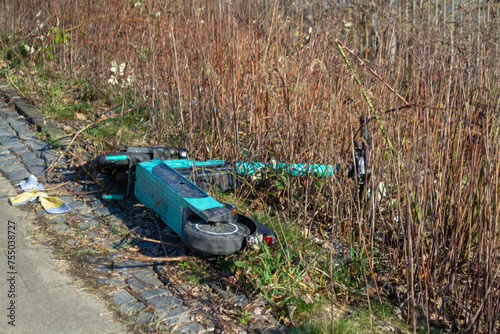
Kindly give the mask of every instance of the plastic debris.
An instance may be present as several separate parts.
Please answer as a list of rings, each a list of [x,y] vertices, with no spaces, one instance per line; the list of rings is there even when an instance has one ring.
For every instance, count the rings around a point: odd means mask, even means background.
[[[36,176],[32,175],[30,175],[26,180],[19,183],[18,185],[25,191],[36,189],[40,190],[44,190],[44,186],[38,182]]]
[[[56,197],[49,196],[43,192],[35,190],[31,190],[23,193],[17,196],[10,198],[9,201],[12,206],[17,206],[26,204],[38,198],[42,206],[48,214],[58,214],[63,213],[69,211],[70,207],[66,203],[60,199]]]
[[[52,214],[57,214],[64,213],[70,210],[70,206],[60,199],[56,197],[50,196],[43,192],[44,188],[42,184],[38,183],[37,179],[34,175],[30,175],[26,180],[18,184],[25,192],[21,194],[10,198],[9,201],[12,206],[18,206],[26,204],[39,198],[40,203],[47,213]]]

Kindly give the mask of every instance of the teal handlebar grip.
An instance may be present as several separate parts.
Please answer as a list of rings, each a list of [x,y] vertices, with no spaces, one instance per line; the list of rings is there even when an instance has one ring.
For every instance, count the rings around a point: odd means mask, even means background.
[[[116,155],[110,156],[106,156],[107,161],[111,161],[112,162],[126,160],[127,158],[128,157],[124,154],[122,155]]]
[[[103,195],[103,199],[108,200],[123,200],[124,198],[124,196],[123,195],[119,195],[107,194],[108,195]]]

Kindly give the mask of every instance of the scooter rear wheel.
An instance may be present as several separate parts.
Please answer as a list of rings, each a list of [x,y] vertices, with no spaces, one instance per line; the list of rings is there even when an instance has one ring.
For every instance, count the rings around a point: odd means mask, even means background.
[[[112,153],[109,153],[100,155],[93,160],[93,164],[95,169],[100,173],[107,174],[113,174],[123,172],[127,172],[129,168],[129,163],[128,159],[114,161],[107,158],[110,157],[120,155],[126,155],[131,161],[134,168],[139,162],[147,161],[152,159],[152,155],[144,153],[115,152]]]

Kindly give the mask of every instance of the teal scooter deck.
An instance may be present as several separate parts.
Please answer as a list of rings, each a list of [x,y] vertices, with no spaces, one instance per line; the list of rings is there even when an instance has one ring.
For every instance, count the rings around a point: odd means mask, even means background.
[[[136,178],[135,195],[138,200],[155,211],[177,234],[181,235],[181,224],[183,211],[186,207],[193,211],[202,212],[208,209],[220,207],[224,207],[223,205],[211,197],[184,177],[175,171],[172,167],[187,167],[183,160],[171,160],[163,161],[156,159],[150,161],[141,163],[137,166],[136,173]],[[204,217],[206,221],[208,217]]]
[[[225,206],[210,196],[204,191],[192,183],[175,169],[192,168],[212,167],[225,163],[221,161],[194,161],[185,159],[179,160],[165,160],[155,159],[137,164],[136,172],[135,195],[137,199],[155,212],[172,230],[178,234],[186,245],[203,252],[216,255],[222,255],[231,254],[241,249],[247,244],[257,243],[259,240],[268,243],[274,243],[276,239],[276,234],[261,224],[238,213],[235,207],[229,204]]]

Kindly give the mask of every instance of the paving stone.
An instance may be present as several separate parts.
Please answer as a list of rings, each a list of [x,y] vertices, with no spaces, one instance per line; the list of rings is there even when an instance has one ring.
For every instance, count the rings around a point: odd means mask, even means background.
[[[59,154],[56,158],[52,159],[43,159],[46,160],[47,164],[54,164],[60,169],[64,168],[68,168],[68,163],[64,161],[66,160],[63,158],[59,158]],[[34,152],[36,153],[40,153],[40,154],[44,151],[39,151],[41,152]]]
[[[141,276],[139,277],[134,275],[135,279],[136,278],[145,284],[151,287],[162,286],[164,285],[157,277],[153,275]]]
[[[25,145],[21,143],[18,137],[14,134],[6,134],[4,135],[0,135],[0,143],[5,147],[9,149],[13,146],[18,145]]]
[[[16,144],[20,144],[18,137],[13,134],[3,134],[5,135],[0,135],[0,143],[6,147],[8,148],[12,145]]]
[[[20,162],[12,155],[13,158],[8,159],[3,161],[0,161],[0,168],[4,169],[3,168],[9,165],[20,164]]]
[[[31,131],[31,130],[26,122],[13,121],[11,122],[10,123],[11,127],[16,131]]]
[[[139,317],[134,319],[135,322],[140,324],[142,325],[146,325],[150,323],[153,319],[154,317],[152,313],[148,312],[143,312]]]
[[[20,154],[20,158],[24,161],[26,159],[32,159],[36,158],[36,157],[35,153],[31,152],[27,152]]]
[[[36,153],[36,154],[41,155],[43,151],[49,148],[51,146],[47,145],[35,145],[30,147],[30,149]]]
[[[104,205],[101,200],[95,200],[97,201],[93,201],[90,203],[90,207],[93,209],[101,207]]]
[[[25,169],[23,165],[19,164],[18,165],[14,164],[13,165],[7,166],[4,167],[3,170],[7,176],[11,179],[19,179],[26,180],[31,174]],[[17,166],[20,168],[15,168],[13,167]],[[12,168],[7,168],[10,167]]]
[[[82,195],[82,199],[86,201],[91,202],[97,200],[99,197],[94,194],[84,194],[86,195]]]
[[[152,305],[156,311],[164,311],[176,306],[181,306],[182,304],[182,300],[178,298],[171,296],[163,296],[159,297],[155,297],[148,300],[147,299],[148,304]]]
[[[112,294],[111,296],[113,300],[114,303],[120,305],[136,302],[138,301],[131,295],[131,294],[124,290],[121,290],[117,292]]]
[[[8,166],[12,165],[16,165],[20,167],[23,167],[20,162],[16,158],[12,153],[9,157],[5,156],[7,159],[2,160],[4,161],[0,161],[0,164],[2,168],[3,169]],[[12,167],[10,167],[13,169],[16,169]]]
[[[17,182],[16,184],[21,182],[30,176],[30,173],[23,168],[23,169],[16,170],[8,172],[5,172],[6,176],[11,180],[15,180]]]
[[[36,138],[37,135],[30,130],[30,131],[29,131],[22,133],[18,132],[18,137],[23,140],[25,141],[30,140]]]
[[[114,270],[118,272],[122,272],[137,269],[142,267],[146,267],[149,265],[144,262],[137,260],[125,260],[127,261],[122,261],[114,265]]]
[[[90,231],[92,232],[88,232],[86,235],[91,238],[97,238],[98,236],[98,234],[94,231]]]
[[[47,223],[52,224],[62,223],[66,222],[67,219],[65,215],[63,214],[58,214],[60,215],[55,215],[50,217],[52,218],[48,219]]]
[[[38,177],[40,177],[44,175],[46,168],[43,166],[29,166],[28,169],[29,172],[34,175]]]
[[[151,288],[151,286],[138,279],[134,277],[127,279],[127,284],[129,285],[131,289],[137,292],[139,292],[145,289],[150,288]]]
[[[14,171],[19,171],[23,170],[26,171],[26,170],[22,164],[18,163],[19,164],[15,164],[9,165],[3,168],[3,171],[7,173]]]
[[[34,158],[30,159],[23,159],[22,162],[28,167],[36,167],[34,166],[42,167],[44,170],[45,168],[45,162],[43,159],[37,158]],[[29,153],[31,153],[30,151]]]
[[[95,279],[99,284],[103,284],[116,286],[120,286],[123,284],[120,280],[116,279],[113,279],[105,277],[96,277]]]
[[[12,125],[9,123],[13,122],[16,123],[17,121],[16,117],[19,115],[12,115],[14,116],[7,117],[6,120],[7,122],[4,123],[7,124],[10,126]]]
[[[17,112],[14,112],[7,108],[1,108],[0,111],[0,116],[5,118],[10,117],[15,114],[17,114]]]
[[[101,207],[93,209],[93,213],[97,216],[99,217],[103,217],[119,212],[119,209],[115,207],[111,206],[104,206],[106,207]]]
[[[24,152],[28,151],[28,149],[24,144],[20,143],[19,143],[17,144],[16,144],[9,146],[9,149],[17,154],[20,154]]]
[[[46,150],[43,153],[44,156],[50,156],[59,157],[61,153],[58,150],[51,148]],[[64,156],[60,159],[67,159]]]
[[[13,129],[11,127],[9,123],[2,120],[2,122],[0,126],[2,130],[2,133],[1,131],[0,136],[3,135],[9,134],[10,135],[15,133]]]
[[[42,184],[54,184],[49,178],[47,175],[44,175],[44,176],[37,178],[38,182]]]
[[[141,311],[145,308],[145,304],[141,302],[135,302],[133,303],[125,304],[121,306],[120,306],[119,310],[123,313],[128,315],[135,314]]]
[[[140,279],[144,277],[145,276],[151,276],[155,275],[155,271],[149,268],[145,267],[143,268],[138,269],[128,272],[129,276],[130,275]]]
[[[18,134],[18,137],[21,134],[32,133],[32,131],[27,125],[23,124],[17,125],[13,125],[11,124],[12,129]]]
[[[14,117],[8,117],[7,120],[13,128],[19,127],[22,126],[26,126],[27,124],[26,120],[24,118]]]
[[[27,124],[27,122],[26,118],[22,115],[18,115],[20,114],[16,115],[11,116],[13,117],[8,117],[7,120],[11,125],[23,125]]]
[[[140,292],[141,291],[145,289],[149,289],[164,285],[159,279],[154,276],[142,276],[139,278],[135,276],[128,280],[129,285],[136,291]],[[130,270],[127,274],[131,274]]]
[[[28,127],[24,126],[20,126],[16,128],[14,128],[14,129],[17,134],[18,137],[21,138],[25,136],[26,134],[30,134],[33,132]]]
[[[94,266],[94,271],[101,273],[107,273],[111,271],[109,267],[105,265],[99,265],[95,267]]]
[[[63,195],[58,195],[57,197],[67,203],[69,203],[73,202],[73,198],[74,196],[69,194],[65,194]]]
[[[52,149],[46,149],[48,150],[44,150],[37,152],[40,157],[48,163],[50,163],[58,158],[59,158],[60,154],[56,151]],[[63,159],[62,157],[61,159]]]
[[[0,128],[2,132],[0,132],[0,139],[2,139],[6,137],[15,137],[16,135],[15,131],[12,129],[8,123],[5,123],[2,119],[2,123],[0,124]]]
[[[74,202],[69,202],[68,204],[70,208],[72,213],[79,214],[86,214],[90,213],[90,209],[86,204],[85,202],[79,201],[72,201]]]
[[[168,309],[159,311],[155,309],[157,311],[157,315],[158,319],[164,323],[169,327],[177,325],[181,325],[187,323],[191,321],[189,314],[189,310],[184,307],[171,307]]]
[[[2,155],[8,155],[9,152],[13,157],[17,159],[16,156],[16,154],[10,150],[9,146],[2,146]]]
[[[48,145],[42,146],[44,147],[40,146],[33,147],[31,148],[35,153],[36,154],[40,156],[44,154],[42,153],[52,148],[51,147],[51,146],[47,144]],[[62,157],[59,161],[59,163],[64,163],[66,162],[62,161]],[[66,168],[69,166],[65,165],[64,164],[64,168]],[[59,155],[58,156],[59,158]],[[59,167],[59,164],[58,165]]]
[[[53,229],[57,231],[68,231],[69,233],[70,229],[65,223],[58,223],[53,226]]]
[[[31,148],[33,148],[37,150],[42,150],[40,149],[48,148],[50,145],[41,140],[36,139],[32,139],[24,142],[25,145]]]
[[[32,132],[29,130],[25,130],[27,131],[17,131],[17,135],[20,140],[24,142],[24,141],[29,140],[32,138]]]
[[[200,324],[196,322],[192,322],[187,324],[186,324],[179,327],[174,330],[173,329],[173,333],[180,334],[192,334],[205,333],[207,332],[204,327]]]
[[[142,298],[143,298],[149,302],[149,300],[154,298],[163,296],[170,295],[170,293],[167,289],[163,288],[156,288],[158,289],[147,290],[143,292],[140,294]]]
[[[9,180],[13,186],[18,187],[19,187],[19,184],[24,181],[26,180],[24,179],[20,179],[14,178]]]
[[[10,127],[9,123],[4,120],[3,119],[0,125],[1,128],[4,129],[10,129]]]
[[[82,219],[77,225],[81,230],[85,230],[90,229],[88,228],[98,227],[100,223],[97,219],[89,218],[85,218],[87,219]]]

